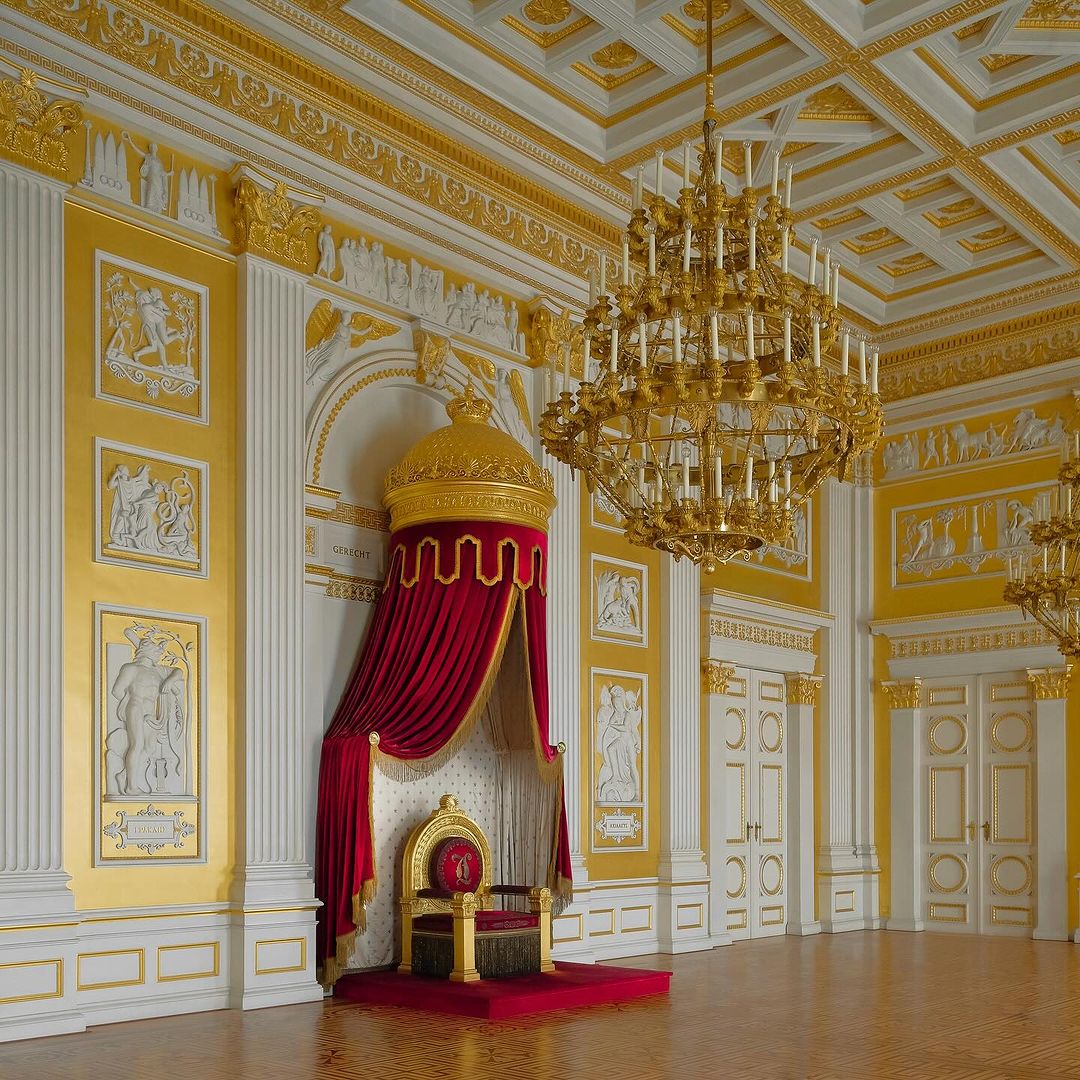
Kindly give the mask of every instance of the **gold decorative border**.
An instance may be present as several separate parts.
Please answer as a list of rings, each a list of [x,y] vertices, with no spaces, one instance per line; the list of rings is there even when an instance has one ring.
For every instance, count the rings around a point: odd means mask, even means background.
[[[217,977],[220,973],[220,942],[216,940],[208,942],[190,943],[158,946],[156,954],[157,966],[156,981],[161,982],[183,981],[197,979]],[[211,971],[189,973],[173,975],[162,975],[162,953],[193,949],[197,948],[212,948],[213,956],[213,966]]]

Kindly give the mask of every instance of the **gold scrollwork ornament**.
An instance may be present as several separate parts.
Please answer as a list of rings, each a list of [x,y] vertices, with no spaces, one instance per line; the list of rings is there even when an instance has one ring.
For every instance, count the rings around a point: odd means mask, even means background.
[[[301,271],[311,271],[312,253],[309,237],[321,226],[321,218],[314,206],[298,206],[289,197],[289,187],[278,180],[270,190],[247,176],[240,176],[234,196],[237,244],[241,250],[264,256]]]
[[[37,86],[38,74],[22,67],[18,79],[8,78],[0,80],[0,155],[16,162],[64,179],[68,171],[69,157],[65,136],[82,122],[82,112],[78,103],[64,98],[50,100]]]

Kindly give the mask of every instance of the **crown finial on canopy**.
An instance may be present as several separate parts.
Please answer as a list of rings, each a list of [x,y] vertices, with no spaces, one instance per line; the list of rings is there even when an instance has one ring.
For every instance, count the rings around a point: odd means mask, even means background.
[[[445,407],[447,414],[452,421],[456,423],[460,421],[468,423],[485,423],[489,420],[492,410],[491,404],[484,399],[477,396],[470,379],[466,384],[463,391],[450,400]]]

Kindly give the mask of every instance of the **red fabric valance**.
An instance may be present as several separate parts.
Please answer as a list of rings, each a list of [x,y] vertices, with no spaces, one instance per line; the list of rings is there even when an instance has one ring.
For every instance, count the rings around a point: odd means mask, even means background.
[[[358,662],[324,739],[320,769],[317,826],[316,889],[324,905],[318,913],[317,952],[328,983],[347,960],[355,934],[363,925],[363,905],[373,896],[376,882],[371,815],[371,773],[374,752],[412,761],[438,754],[483,707],[494,680],[514,619],[520,620],[526,649],[538,761],[553,764],[558,752],[549,743],[545,581],[546,534],[526,527],[488,522],[453,522],[409,527],[391,536],[387,580]],[[569,891],[571,875],[564,802],[561,798],[549,885],[558,891]]]

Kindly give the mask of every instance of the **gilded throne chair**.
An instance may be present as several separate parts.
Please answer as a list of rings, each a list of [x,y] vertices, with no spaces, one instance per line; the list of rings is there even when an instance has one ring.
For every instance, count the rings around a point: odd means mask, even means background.
[[[555,971],[550,957],[552,897],[549,888],[525,885],[493,885],[491,851],[481,828],[460,809],[453,794],[441,797],[439,808],[413,831],[404,849],[400,903],[401,919],[401,961],[398,971],[440,977],[466,983],[485,978]],[[499,896],[524,897],[528,911],[504,910],[497,906]]]

